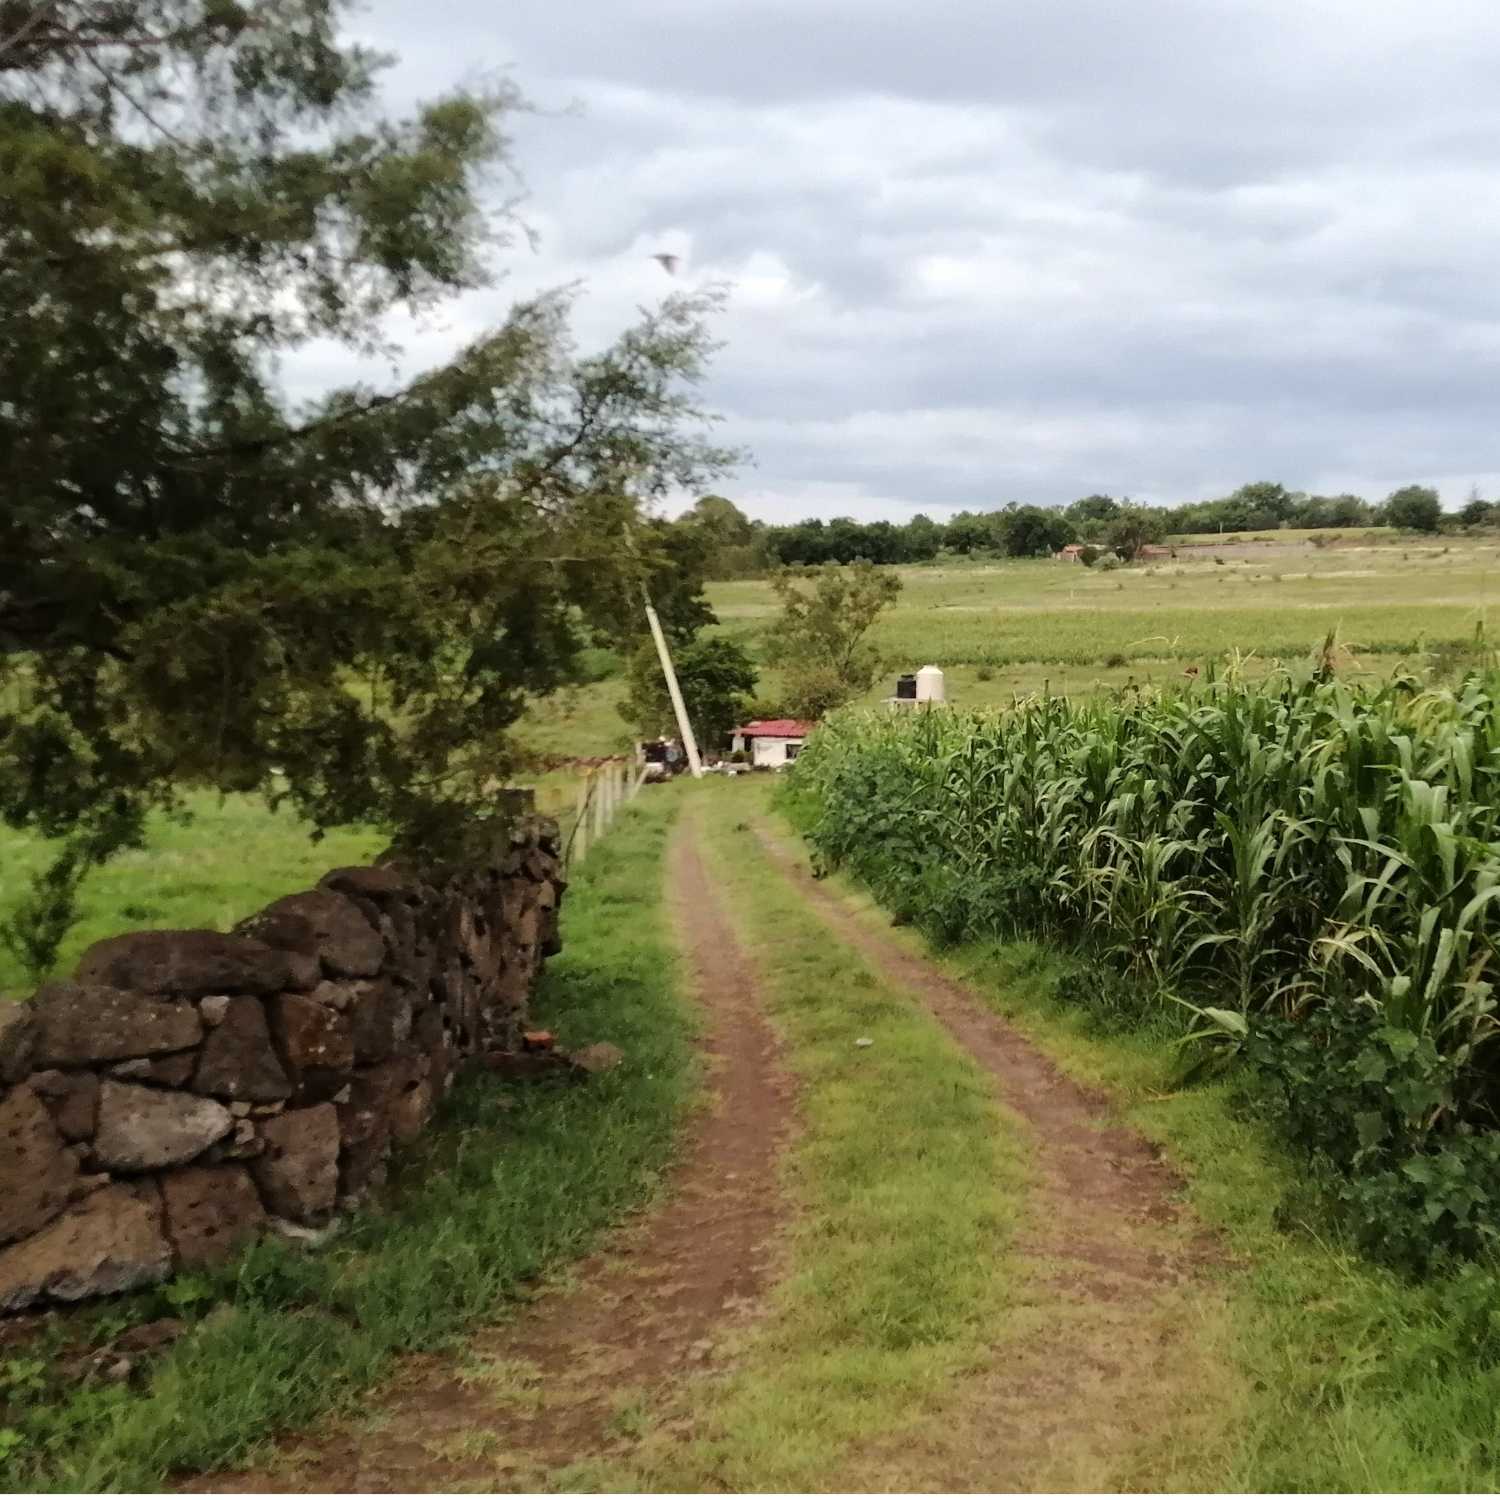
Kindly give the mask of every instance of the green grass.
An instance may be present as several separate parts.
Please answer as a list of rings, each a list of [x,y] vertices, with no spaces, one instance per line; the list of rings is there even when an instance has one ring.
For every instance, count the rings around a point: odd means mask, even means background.
[[[1266,656],[1303,657],[1332,628],[1365,652],[1405,654],[1430,645],[1468,641],[1490,605],[1500,601],[1500,548],[1491,540],[1409,540],[1319,549],[1295,538],[1263,543],[1182,548],[1178,555],[1109,572],[1051,560],[992,561],[899,569],[905,586],[896,606],[879,621],[871,638],[894,660],[908,666],[1057,664],[1084,668],[1115,658],[1197,662],[1235,650]],[[764,579],[711,584],[708,593],[726,632],[754,645],[775,612],[774,596]]]
[[[16,1435],[0,1447],[0,1489],[152,1490],[178,1472],[240,1463],[262,1439],[333,1410],[351,1410],[401,1351],[452,1346],[479,1321],[496,1317],[533,1278],[585,1250],[603,1228],[650,1195],[667,1160],[693,1088],[692,1027],[664,918],[661,887],[663,849],[681,798],[667,789],[628,808],[576,877],[564,913],[565,952],[550,963],[534,1012],[569,1046],[608,1039],[625,1049],[626,1064],[578,1089],[505,1089],[483,1076],[454,1091],[439,1126],[396,1175],[385,1211],[358,1215],[332,1244],[315,1254],[264,1241],[223,1274],[179,1279],[162,1290],[71,1317],[112,1324],[188,1306],[195,1327],[152,1371],[146,1387],[51,1388],[5,1392],[6,1365],[0,1361],[0,1428]],[[58,1325],[44,1356],[68,1330]]]
[[[185,798],[188,822],[155,814],[149,821],[147,848],[125,852],[90,875],[81,894],[79,921],[64,942],[57,973],[69,973],[82,951],[94,941],[125,931],[152,928],[227,928],[279,897],[310,886],[331,868],[367,862],[390,842],[378,833],[367,829],[337,829],[315,844],[307,826],[286,809],[274,813],[258,798],[195,792]],[[0,913],[8,910],[49,858],[51,845],[30,835],[0,827]],[[0,994],[28,990],[28,979],[9,953],[0,948]]]
[[[1055,998],[1062,958],[1035,944],[972,944],[932,955],[1059,1062],[1070,1075],[1109,1090],[1129,1122],[1162,1145],[1187,1179],[1189,1202],[1227,1246],[1228,1349],[1248,1396],[1223,1413],[1225,1439],[1211,1472],[1198,1471],[1195,1484],[1217,1491],[1493,1491],[1500,1483],[1500,1335],[1494,1327],[1500,1280],[1484,1266],[1415,1283],[1368,1263],[1338,1241],[1307,1188],[1305,1167],[1283,1148],[1255,1114],[1251,1080],[1241,1074],[1184,1090],[1176,1087],[1178,1064],[1165,1023],[1131,1028]],[[869,921],[887,923],[867,896],[855,896]],[[931,952],[908,928],[893,935],[919,951]]]
[[[1283,544],[1320,538],[1342,542],[1392,542],[1410,538],[1393,528],[1384,526],[1352,527],[1283,528],[1274,530],[1251,530],[1225,533],[1221,535],[1209,533],[1175,533],[1166,538],[1167,544],[1186,545],[1213,545],[1243,541]]]
[[[315,843],[309,826],[287,808],[274,812],[259,798],[197,791],[184,796],[186,819],[155,814],[148,821],[146,848],[123,853],[90,874],[82,889],[78,920],[63,944],[55,975],[69,974],[83,951],[93,942],[127,931],[170,928],[209,928],[223,931],[280,897],[312,886],[330,869],[369,862],[390,844],[389,837],[369,828],[337,828]],[[0,827],[0,915],[9,910],[50,858],[53,845],[32,835]],[[569,822],[579,781],[574,773],[559,771],[515,780],[515,784],[535,791],[537,810]],[[0,995],[28,993],[33,986],[12,954],[0,947]],[[584,691],[602,692],[614,685],[602,683]]]
[[[635,735],[615,707],[626,692],[623,677],[611,676],[597,681],[562,689],[545,699],[534,699],[515,729],[516,738],[539,755],[592,756],[620,753],[633,749]]]
[[[684,1446],[650,1436],[630,1469],[601,1470],[585,1477],[606,1487],[626,1482],[650,1489],[809,1490],[842,1488],[837,1478],[876,1444],[897,1444],[940,1412],[966,1373],[982,1362],[1009,1291],[1007,1247],[1023,1191],[1023,1153],[1012,1122],[1004,1118],[980,1069],[923,1010],[836,942],[764,854],[742,817],[764,805],[765,787],[739,781],[706,785],[692,794],[719,886],[757,963],[772,1016],[789,1041],[789,1064],[798,1080],[801,1133],[790,1153],[787,1177],[794,1204],[784,1276],[736,1374],[693,1413],[695,1438]]]

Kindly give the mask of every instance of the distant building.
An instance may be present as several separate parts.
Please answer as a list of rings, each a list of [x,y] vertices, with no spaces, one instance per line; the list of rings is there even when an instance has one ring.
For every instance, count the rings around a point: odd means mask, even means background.
[[[794,760],[816,725],[809,722],[789,719],[752,721],[734,730],[731,750],[748,752],[753,765],[759,767],[778,768]]]
[[[1079,559],[1083,548],[1082,544],[1075,543],[1066,545],[1055,554],[1056,560],[1075,561]]]

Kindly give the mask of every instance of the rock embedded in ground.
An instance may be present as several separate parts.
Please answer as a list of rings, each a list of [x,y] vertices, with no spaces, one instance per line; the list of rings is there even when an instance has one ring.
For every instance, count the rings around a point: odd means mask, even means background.
[[[188,1330],[187,1324],[179,1319],[167,1317],[157,1319],[131,1327],[113,1341],[114,1348],[126,1354],[152,1353],[168,1346],[184,1335]]]
[[[273,1046],[263,1004],[251,996],[232,997],[221,1022],[211,1030],[201,1050],[192,1086],[196,1092],[241,1102],[268,1102],[289,1097],[294,1089]]]
[[[425,1061],[422,1065],[422,1076],[397,1099],[391,1113],[391,1127],[393,1139],[401,1145],[411,1144],[419,1138],[432,1116],[434,1099],[432,1087],[426,1076]]]
[[[196,1007],[186,1002],[158,998],[100,984],[59,982],[42,986],[33,1001],[36,1030],[35,1064],[36,1068],[75,1067],[181,1051],[195,1047],[202,1035],[202,1024]]]
[[[226,1107],[210,1099],[164,1091],[106,1079],[101,1084],[97,1128],[93,1145],[94,1156],[103,1168],[124,1171],[146,1171],[185,1163],[231,1132],[234,1122]]]
[[[161,1207],[152,1184],[117,1184],[102,1188],[22,1242],[0,1249],[0,1312],[16,1311],[46,1299],[69,1301],[126,1291],[164,1278],[171,1270],[171,1252],[161,1226]]]
[[[75,972],[78,982],[107,985],[120,989],[195,998],[219,994],[266,994],[288,989],[291,972],[286,955],[248,937],[203,930],[145,931],[104,940],[87,949]]]
[[[277,1216],[295,1221],[316,1221],[334,1209],[338,1190],[339,1121],[335,1106],[327,1103],[290,1111],[265,1121],[260,1130],[266,1150],[252,1162],[251,1171],[266,1207]]]
[[[41,1098],[28,1084],[19,1084],[0,1101],[0,1244],[35,1233],[57,1217],[66,1208],[78,1179],[77,1162]]]
[[[316,1227],[307,1226],[283,1219],[270,1219],[269,1225],[277,1234],[288,1240],[311,1249],[320,1249],[337,1235],[342,1227],[341,1221],[336,1218]]]
[[[620,1065],[624,1060],[625,1053],[616,1045],[606,1042],[598,1042],[574,1052],[570,1060],[576,1066],[591,1074],[599,1074],[610,1070]]]
[[[188,1267],[218,1264],[229,1258],[236,1249],[263,1228],[268,1217],[246,1169],[235,1164],[206,1167],[192,1166],[164,1174],[160,1180],[167,1235],[179,1266]]]

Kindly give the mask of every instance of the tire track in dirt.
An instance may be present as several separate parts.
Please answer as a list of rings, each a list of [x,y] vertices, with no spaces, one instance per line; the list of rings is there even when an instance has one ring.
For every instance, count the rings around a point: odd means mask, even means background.
[[[290,1439],[268,1469],[194,1480],[191,1488],[227,1491],[416,1492],[462,1489],[529,1490],[545,1487],[549,1473],[576,1461],[625,1455],[635,1442],[624,1414],[690,1406],[693,1386],[721,1375],[725,1340],[752,1318],[772,1277],[776,1234],[788,1211],[777,1177],[778,1157],[791,1132],[795,1100],[750,962],[730,926],[690,829],[679,826],[669,850],[668,891],[674,928],[703,1017],[707,1091],[663,1201],[574,1268],[564,1285],[506,1324],[483,1331],[469,1343],[466,1369],[447,1357],[412,1357],[370,1405],[378,1421]]]
[[[1222,1247],[1181,1202],[1183,1183],[1150,1140],[1118,1122],[1106,1096],[1078,1084],[971,991],[855,914],[831,888],[814,878],[800,852],[759,819],[751,825],[775,866],[803,893],[834,934],[888,979],[911,991],[992,1076],[1001,1102],[1026,1122],[1032,1169],[1025,1224],[1016,1244],[1022,1280],[987,1369],[977,1372],[933,1437],[874,1447],[840,1481],[841,1487],[954,1491],[1057,1491],[1156,1488],[1214,1440],[1222,1424],[1212,1409],[1237,1380],[1211,1347],[1224,1304],[1207,1271],[1227,1261]]]

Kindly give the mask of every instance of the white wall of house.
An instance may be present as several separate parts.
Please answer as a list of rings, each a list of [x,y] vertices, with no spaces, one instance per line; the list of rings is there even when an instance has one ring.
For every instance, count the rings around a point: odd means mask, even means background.
[[[796,753],[805,741],[800,739],[777,738],[756,736],[752,738],[752,763],[758,767],[778,767],[795,758]]]

